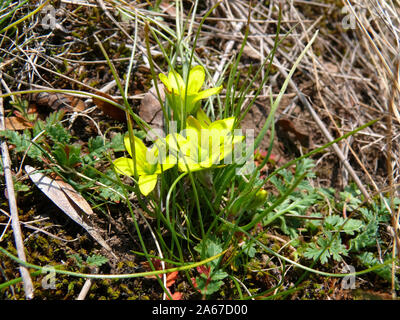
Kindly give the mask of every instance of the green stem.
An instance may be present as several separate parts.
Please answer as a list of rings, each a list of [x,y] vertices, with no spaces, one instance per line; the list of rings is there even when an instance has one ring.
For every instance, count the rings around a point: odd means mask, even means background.
[[[157,270],[149,272],[144,272],[128,274],[90,274],[75,272],[64,270],[54,269],[55,273],[63,274],[78,277],[94,279],[115,279],[134,278],[150,276],[155,275],[160,275],[170,273],[176,271],[183,271],[195,268],[199,266],[204,265],[220,257],[226,253],[226,250],[216,255],[198,262],[193,263],[185,265],[180,267],[176,267],[163,270]],[[48,270],[49,267],[43,267],[33,264],[25,262],[21,260],[17,257],[10,253],[6,250],[0,247],[0,252],[16,262],[28,268],[31,268],[42,271],[43,270]]]

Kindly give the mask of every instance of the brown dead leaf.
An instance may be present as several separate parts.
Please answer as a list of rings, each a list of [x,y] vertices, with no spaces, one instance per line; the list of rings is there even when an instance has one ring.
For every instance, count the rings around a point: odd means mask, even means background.
[[[84,197],[75,190],[71,185],[64,181],[59,177],[57,177],[56,180],[57,183],[60,187],[63,192],[65,192],[68,197],[85,213],[89,215],[93,215],[93,211],[91,207]]]
[[[163,114],[161,106],[157,96],[157,91],[154,85],[145,95],[143,99],[139,108],[139,112],[138,113],[141,119],[147,122],[153,129],[158,130],[162,130],[164,126],[163,123]],[[165,100],[165,95],[163,87],[161,84],[158,84],[158,87],[161,98],[161,100]],[[154,137],[150,132],[149,136],[152,140]]]
[[[289,132],[294,134],[296,138],[300,143],[303,147],[308,148],[310,144],[309,137],[309,135],[298,130],[295,126],[293,122],[287,119],[281,119],[276,122],[276,124],[280,130],[287,133]]]
[[[22,130],[30,128],[34,127],[33,126],[31,123],[22,118],[18,117],[7,117],[9,118],[5,118],[5,128],[8,130],[13,130],[15,131]]]
[[[77,209],[76,203],[69,197],[65,191],[64,187],[68,185],[68,189],[71,191],[72,187],[66,183],[60,185],[59,181],[55,179],[48,177],[42,173],[36,171],[36,169],[26,164],[25,170],[30,178],[37,187],[54,203],[66,214],[74,221],[87,231],[98,243],[109,252],[117,259],[115,255],[112,250],[100,235],[91,224],[91,222],[83,219],[76,209]],[[67,193],[71,195],[71,192]]]
[[[55,111],[62,109],[66,111],[81,112],[85,110],[85,104],[82,100],[77,97],[72,96],[61,93],[45,92],[40,92],[29,95],[29,100],[39,106],[45,107],[49,107]]]
[[[98,98],[93,97],[93,101],[96,105],[99,108],[107,115],[112,118],[119,121],[124,122],[126,121],[126,116],[125,111],[119,108],[108,102],[102,100]],[[100,92],[96,92],[96,94],[103,97],[118,103],[118,101],[113,98],[109,95],[105,93]]]

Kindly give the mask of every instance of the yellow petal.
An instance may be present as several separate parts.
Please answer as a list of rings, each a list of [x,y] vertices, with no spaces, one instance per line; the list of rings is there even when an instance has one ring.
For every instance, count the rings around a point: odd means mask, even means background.
[[[154,165],[158,163],[160,158],[164,152],[165,155],[165,153],[164,149],[161,143],[157,142],[152,146],[152,148],[147,152],[146,156],[146,160],[149,164]],[[158,141],[159,139],[156,140]]]
[[[134,176],[135,171],[134,170],[134,163],[133,159],[122,157],[113,161],[113,163],[118,173],[121,174],[129,176]],[[136,166],[136,167],[138,175],[142,174],[144,173],[144,169],[142,164],[138,162],[137,161]]]
[[[170,82],[167,76],[161,73],[160,75],[159,73],[159,77],[160,79],[167,89],[168,92],[171,92],[172,90]]]
[[[217,130],[223,131],[224,133],[226,132],[228,133],[232,131],[235,120],[235,117],[229,117],[231,118],[227,118],[215,121],[214,122],[210,124],[209,129],[212,130],[214,129]]]
[[[157,167],[154,173],[155,174],[160,174],[165,171],[173,167],[177,164],[177,160],[175,156],[171,155],[169,155],[164,158],[166,159],[162,159],[160,163],[157,164]]]
[[[202,168],[199,163],[190,158],[186,157],[182,158],[179,159],[178,166],[180,171],[185,172],[192,171],[190,172],[201,170]]]
[[[220,157],[219,159],[220,161],[226,158],[229,158],[226,160],[230,160],[228,162],[224,161],[224,163],[229,164],[227,163],[232,163],[234,159],[232,159],[234,149],[241,146],[236,146],[243,141],[245,137],[243,136],[235,136],[231,136],[227,138],[226,138],[223,144],[221,145],[220,150]]]
[[[209,130],[212,132],[212,136],[219,136],[220,138],[220,144],[223,144],[228,142],[228,138],[232,137],[232,133],[235,120],[234,116],[229,118],[223,119],[214,122],[209,126]]]
[[[200,121],[195,118],[192,116],[188,116],[187,119],[187,124],[186,122],[187,128],[192,128],[200,132],[200,129],[201,131],[203,127],[200,122]]]
[[[197,65],[191,69],[189,73],[188,86],[188,95],[191,94],[198,93],[202,86],[204,82],[205,78],[205,72],[203,67],[199,65]]]
[[[157,181],[157,174],[152,174],[154,175],[143,175],[139,176],[138,185],[139,183],[139,188],[142,194],[146,196],[152,191],[153,191],[156,185]]]
[[[135,136],[133,137],[134,141],[135,154],[133,154],[131,147],[131,142],[128,135],[124,137],[124,144],[126,149],[131,156],[131,157],[136,159],[138,162],[142,162],[146,161],[147,148],[143,142],[142,140]]]
[[[197,110],[196,117],[197,119],[200,123],[202,127],[207,128],[211,123],[211,121],[207,115],[203,110],[204,109],[200,108]]]
[[[195,103],[200,100],[203,99],[210,97],[212,95],[217,94],[222,90],[222,86],[218,86],[220,87],[210,88],[209,89],[199,92],[193,100],[193,103]]]
[[[215,154],[214,154],[203,161],[199,163],[202,168],[209,168],[213,165],[219,163],[219,153]]]
[[[183,132],[186,136],[188,143],[194,147],[197,148],[201,146],[202,142],[206,137],[205,132],[206,134],[206,129],[200,129],[190,126],[189,126],[184,130],[182,130],[182,134]]]
[[[181,147],[188,143],[187,139],[185,138],[180,134],[174,133],[176,134],[168,134],[166,138],[165,137],[166,142],[170,149],[170,150],[175,152],[180,150]]]
[[[180,74],[179,74],[175,71],[171,71],[168,75],[169,84],[171,88],[170,92],[171,91],[174,91],[175,94],[179,94],[179,95],[183,92],[185,92],[185,84]]]

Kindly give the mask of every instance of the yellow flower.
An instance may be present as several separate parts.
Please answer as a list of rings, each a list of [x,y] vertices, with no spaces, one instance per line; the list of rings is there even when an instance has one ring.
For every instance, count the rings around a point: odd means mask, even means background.
[[[186,109],[187,114],[195,113],[199,106],[198,102],[202,99],[208,98],[212,95],[217,94],[222,90],[222,86],[211,88],[201,91],[200,90],[205,80],[205,72],[202,66],[199,65],[192,68],[189,73],[187,83],[187,88],[185,82],[182,78],[181,75],[174,71],[169,72],[168,77],[163,74],[159,74],[159,77],[167,89],[167,97],[173,111],[179,115]]]
[[[165,146],[158,139],[150,150],[146,147],[142,140],[134,136],[134,144],[135,154],[133,154],[129,137],[127,135],[124,139],[124,144],[126,149],[132,158],[127,158],[123,157],[116,159],[113,163],[118,173],[130,176],[135,176],[135,161],[136,163],[136,178],[138,178],[138,183],[141,193],[146,196],[155,188],[158,175],[172,167],[176,164],[176,160],[166,155]]]
[[[221,160],[231,155],[234,145],[242,141],[244,136],[235,136],[232,132],[235,119],[234,117],[219,120],[211,123],[205,113],[197,112],[201,117],[201,121],[191,116],[187,117],[186,129],[180,134],[171,134],[166,137],[166,141],[170,149],[174,154],[178,160],[178,166],[180,170],[184,172],[191,171],[196,171],[212,167],[214,165],[219,164]]]

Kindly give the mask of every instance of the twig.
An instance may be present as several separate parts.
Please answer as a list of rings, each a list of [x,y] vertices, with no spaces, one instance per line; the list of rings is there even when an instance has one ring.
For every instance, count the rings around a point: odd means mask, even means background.
[[[135,39],[133,39],[129,33],[125,30],[112,15],[107,8],[103,0],[97,0],[97,2],[101,8],[107,16],[129,40],[133,43],[135,43]],[[140,43],[137,43],[137,46],[142,53],[142,57],[147,66],[148,64],[148,59],[146,50],[143,47]],[[158,68],[159,68],[157,64],[153,64]]]
[[[12,220],[12,225],[17,252],[18,256],[22,261],[26,262],[26,258],[25,254],[24,247],[18,214],[17,204],[14,189],[13,179],[11,169],[11,163],[9,154],[8,149],[7,143],[5,140],[1,142],[1,153],[4,172],[6,185],[7,189],[10,212]],[[26,299],[32,299],[34,295],[33,283],[27,268],[21,265],[19,268],[20,272],[23,282],[25,293]],[[3,98],[0,96],[0,129],[1,131],[5,130],[5,123],[3,102]],[[0,95],[2,91],[0,88]],[[2,76],[0,73],[0,78]]]
[[[85,300],[86,297],[90,289],[93,282],[93,279],[87,279],[84,284],[76,300]],[[94,274],[98,272],[98,268],[96,267],[94,268],[92,268],[92,272],[90,273],[94,273]]]
[[[76,300],[84,300],[86,296],[89,291],[92,284],[92,279],[87,279],[84,284]]]
[[[39,228],[32,225],[30,224],[36,222],[34,221],[31,221],[27,222],[21,222],[24,227],[29,229],[36,230],[26,238],[25,241],[37,232],[40,232],[49,236],[55,239],[65,242],[73,242],[78,240],[78,238],[72,239],[73,240],[64,239],[44,230],[44,228]],[[9,222],[7,222],[6,226],[3,231],[1,236],[0,237],[0,242],[2,239],[3,235],[6,231],[11,220],[12,220],[10,215],[5,211],[2,209],[0,209],[0,212],[9,217]],[[41,220],[40,219],[35,221],[37,222]],[[4,223],[1,223],[0,225],[4,225]],[[52,227],[54,226],[58,226],[56,225],[52,225]]]
[[[343,0],[345,5],[347,4],[347,6],[357,21],[359,25],[361,30],[365,36],[368,41],[371,45],[382,64],[382,65],[387,72],[388,76],[390,77],[398,91],[400,91],[400,85],[397,79],[395,74],[392,71],[388,63],[379,50],[373,39],[371,38],[370,34],[366,29],[366,28],[355,11],[352,5],[349,0]],[[399,123],[400,121],[400,115],[397,109],[394,109],[393,111],[396,118]]]

